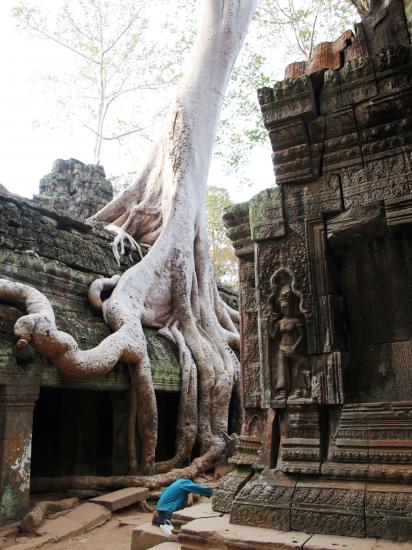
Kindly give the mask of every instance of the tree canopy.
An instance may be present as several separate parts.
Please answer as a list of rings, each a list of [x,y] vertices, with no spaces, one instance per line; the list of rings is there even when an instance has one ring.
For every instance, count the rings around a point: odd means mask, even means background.
[[[93,156],[85,151],[91,161],[102,161],[111,175],[110,162],[105,159],[104,143],[116,141],[138,163],[148,151],[150,142],[159,130],[157,120],[167,107],[170,89],[181,75],[183,61],[194,39],[195,0],[172,0],[166,3],[159,0],[123,0],[114,3],[107,0],[56,0],[50,10],[50,2],[19,0],[14,9],[14,15],[22,28],[50,41],[50,47],[64,49],[72,54],[69,65],[65,64],[64,70],[42,75],[45,90],[55,107],[50,116],[52,123],[63,131],[69,131],[72,125],[80,124],[95,136]],[[359,18],[350,0],[260,0],[244,47],[232,73],[218,130],[215,154],[228,173],[235,172],[247,184],[242,169],[249,162],[251,150],[266,140],[256,96],[256,89],[281,78],[286,63],[310,57],[314,45],[321,41],[334,39]]]

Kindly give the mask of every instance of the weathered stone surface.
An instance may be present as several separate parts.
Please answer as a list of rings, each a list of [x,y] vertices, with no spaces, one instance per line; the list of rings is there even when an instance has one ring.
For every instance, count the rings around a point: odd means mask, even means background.
[[[366,489],[365,513],[366,517],[366,536],[405,541],[412,541],[412,487],[407,485],[388,485],[384,483],[368,483]]]
[[[187,523],[194,520],[204,518],[208,518],[221,517],[222,513],[213,510],[210,502],[205,502],[178,511],[173,513],[173,525],[176,532],[178,532],[181,527]]]
[[[79,523],[75,521],[68,519],[65,515],[56,519],[47,521],[44,525],[39,528],[38,531],[41,535],[46,536],[52,537],[53,541],[62,541],[80,534],[84,531],[84,527]]]
[[[0,450],[2,467],[0,471],[0,513],[2,517],[20,517],[29,506],[30,455],[37,457],[36,475],[99,474],[123,474],[127,472],[127,416],[129,377],[126,365],[117,365],[111,373],[97,378],[82,380],[62,377],[55,368],[30,346],[22,350],[16,350],[16,339],[13,332],[14,323],[24,312],[22,308],[0,303],[0,393],[6,397],[0,399]],[[49,298],[56,316],[57,327],[74,337],[82,349],[93,348],[111,333],[99,314],[92,310],[87,297],[88,288],[96,278],[111,276],[131,266],[131,260],[123,259],[120,269],[108,248],[113,236],[106,231],[90,225],[68,214],[68,210],[60,211],[47,208],[41,203],[25,199],[9,194],[0,194],[0,277],[34,286]],[[158,335],[156,330],[148,329],[146,333],[154,387],[158,390],[177,392],[180,386],[180,369],[177,352],[172,343]],[[38,423],[33,449],[31,454],[33,410],[40,386],[40,403],[52,398],[50,392],[62,392],[62,399],[57,401],[52,422],[61,422],[59,427],[54,426],[55,441],[51,444]],[[97,412],[102,394],[106,400],[106,421],[113,440],[113,454],[106,445],[105,457],[99,456],[96,450]],[[95,393],[87,399],[83,390]],[[66,408],[64,415],[60,406],[64,401]],[[49,453],[53,453],[54,460],[46,460]],[[73,398],[69,399],[68,391],[73,391]],[[79,421],[84,413],[86,422]],[[40,414],[38,405],[35,412]]]
[[[83,526],[84,531],[88,531],[106,522],[111,518],[111,511],[106,509],[106,507],[89,502],[81,505],[68,513],[65,517],[69,520],[76,522]]]
[[[275,528],[284,531],[289,531],[291,528],[291,511],[292,501],[297,481],[296,477],[285,475],[281,473],[268,470],[261,476],[256,475],[252,480],[248,481],[236,496],[233,502],[230,519],[232,523],[243,525],[247,525],[268,528]]]
[[[99,496],[91,499],[91,502],[102,505],[112,511],[114,511],[131,505],[146,499],[149,495],[149,489],[136,487],[130,487]]]
[[[100,165],[85,164],[75,159],[62,160],[58,159],[53,163],[52,172],[41,178],[39,186],[39,195],[35,196],[35,200],[49,207],[66,212],[73,216],[85,219],[94,214],[109,202],[113,197],[113,191],[112,184],[105,177],[104,167]]]
[[[375,550],[377,539],[364,539],[348,537],[344,537],[333,535],[313,535],[303,546],[303,550]]]
[[[365,516],[364,507],[366,483],[362,482],[354,482],[334,481],[318,478],[298,481],[292,498],[291,519],[291,529],[313,533],[331,533],[361,537],[365,536]]]
[[[165,542],[170,542],[170,538],[157,526],[155,526],[150,523],[146,523],[135,528],[132,533],[131,550],[145,550],[152,547]]]
[[[162,543],[158,545],[152,547],[152,550],[179,550],[182,548],[181,547],[180,543],[174,542],[165,542],[167,543]]]
[[[67,514],[56,519],[46,521],[37,531],[42,535],[52,536],[54,541],[62,541],[88,531],[108,521],[111,517],[111,512],[104,507],[93,503],[86,503],[81,505]]]
[[[289,532],[289,533],[282,532],[271,529],[262,529],[254,527],[248,527],[229,524],[229,518],[226,514],[225,516],[218,518],[196,520],[185,525],[181,528],[178,539],[183,550],[191,550],[195,548],[212,548],[217,550],[224,549],[245,549],[263,550],[300,549],[310,536],[304,533]]]
[[[251,468],[238,467],[234,472],[231,472],[225,476],[219,481],[219,485],[213,491],[212,501],[213,511],[224,513],[230,513],[235,496],[245,484],[253,475]],[[238,452],[237,454],[234,456],[238,456]]]
[[[412,405],[412,285],[412,108],[412,51],[408,29],[411,23],[410,1],[390,0],[370,2],[354,35],[346,33],[336,42],[315,47],[313,59],[288,67],[287,79],[258,91],[264,125],[268,131],[277,186],[260,193],[250,201],[230,208],[224,220],[240,261],[241,360],[244,421],[234,464],[248,466],[251,477],[239,490],[231,477],[222,479],[215,493],[223,502],[233,485],[233,495],[225,501],[230,508],[233,523],[356,536],[385,537],[402,541],[411,539],[410,525],[412,506],[406,485],[412,483],[412,427],[410,409]],[[274,473],[292,473],[299,477],[288,487]],[[374,481],[386,483],[373,490]]]
[[[55,540],[53,535],[44,535],[39,537],[33,538],[28,541],[24,542],[16,543],[12,546],[13,550],[34,550],[43,546],[49,542],[53,542]]]

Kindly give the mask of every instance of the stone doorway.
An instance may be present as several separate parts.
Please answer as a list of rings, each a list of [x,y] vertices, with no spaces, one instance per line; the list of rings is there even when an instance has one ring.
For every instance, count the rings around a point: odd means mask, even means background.
[[[113,450],[113,405],[110,392],[73,389],[41,388],[39,397],[34,409],[31,472],[31,477],[49,477],[79,475],[108,475],[112,474]]]

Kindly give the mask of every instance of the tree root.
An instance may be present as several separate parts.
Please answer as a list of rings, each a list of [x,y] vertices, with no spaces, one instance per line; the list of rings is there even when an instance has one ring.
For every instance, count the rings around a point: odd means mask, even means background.
[[[223,304],[217,290],[207,237],[205,209],[205,194],[210,157],[224,94],[234,62],[240,49],[257,0],[204,0],[199,30],[184,78],[170,107],[164,130],[136,184],[104,208],[93,218],[115,226],[111,228],[117,233],[113,250],[117,260],[128,242],[130,247],[139,249],[138,241],[153,245],[147,255],[117,278],[96,281],[91,288],[91,300],[113,332],[93,349],[82,351],[72,336],[57,329],[52,308],[47,297],[35,289],[23,284],[0,279],[0,299],[24,303],[28,314],[19,318],[14,327],[18,347],[25,347],[31,342],[66,377],[89,378],[111,372],[119,362],[128,364],[131,378],[131,404],[129,420],[129,471],[153,474],[157,439],[157,408],[143,326],[161,329],[165,327],[178,346],[182,373],[182,399],[179,407],[174,458],[157,465],[157,475],[101,478],[77,477],[48,480],[48,486],[82,489],[104,489],[134,485],[153,488],[169,484],[183,476],[192,478],[212,468],[226,452],[225,433],[228,428],[229,406],[233,388],[239,378],[239,362],[231,348],[238,348],[237,315]],[[196,438],[202,455],[185,468],[164,471],[188,462]],[[101,292],[111,289],[113,293],[103,302]],[[140,446],[136,453],[136,420]]]
[[[169,485],[178,479],[184,478],[193,479],[197,478],[201,474],[211,470],[218,461],[224,460],[226,451],[224,443],[220,442],[213,446],[203,455],[195,460],[188,466],[184,468],[174,469],[166,473],[147,476],[136,476],[132,475],[118,476],[73,476],[46,478],[33,478],[31,481],[31,492],[39,492],[56,491],[73,489],[80,490],[96,490],[101,491],[119,489],[130,487],[146,487],[149,489],[156,489]]]
[[[35,534],[37,529],[43,521],[52,514],[72,508],[79,503],[79,498],[69,498],[59,501],[45,501],[37,503],[32,510],[25,515],[21,521],[19,527],[20,531],[31,534]]]
[[[140,246],[138,242],[122,228],[114,224],[110,224],[104,228],[116,234],[115,238],[111,245],[112,250],[115,258],[119,267],[120,267],[120,256],[125,254],[125,245],[128,244],[132,250],[138,251],[141,260],[143,258],[143,254]]]

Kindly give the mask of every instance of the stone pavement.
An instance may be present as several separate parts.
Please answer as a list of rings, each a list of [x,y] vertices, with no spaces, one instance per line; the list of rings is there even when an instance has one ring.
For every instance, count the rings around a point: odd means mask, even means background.
[[[288,532],[230,524],[228,514],[220,514],[213,511],[209,503],[199,505],[180,511],[176,514],[177,540],[168,539],[160,529],[147,523],[133,530],[131,550],[145,550],[150,548],[160,550],[200,550],[204,548],[210,550],[346,550],[412,550],[412,543],[407,542],[403,543],[375,538],[365,538],[345,537],[333,535],[312,535],[305,533],[292,531]]]

